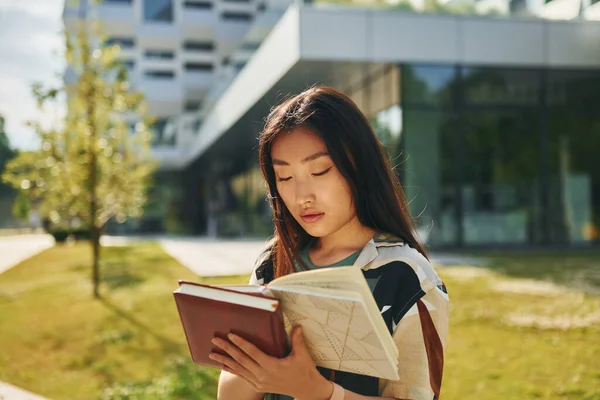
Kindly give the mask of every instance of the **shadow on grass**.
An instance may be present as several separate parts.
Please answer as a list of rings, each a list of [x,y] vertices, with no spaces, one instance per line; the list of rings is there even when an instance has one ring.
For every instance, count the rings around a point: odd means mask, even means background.
[[[130,273],[127,269],[113,269],[105,268],[106,270],[102,272],[102,282],[106,284],[111,290],[117,289],[125,287],[130,287],[138,285],[144,282],[146,280],[144,278],[138,275]]]
[[[125,265],[130,269],[135,269],[141,266],[145,268],[149,266],[153,267],[161,265],[172,260],[168,255],[161,250],[157,252],[155,248],[151,247],[112,247],[110,248],[105,248],[103,255],[103,262],[108,263]]]
[[[83,264],[78,264],[74,266],[69,268],[69,271],[78,272],[85,272],[90,270],[91,268],[91,263],[81,263]]]
[[[106,259],[129,259],[141,262],[146,262],[156,260],[164,261],[169,259],[168,255],[162,251],[157,254],[156,247],[149,245],[140,245],[136,246],[112,247],[103,247],[103,253]]]
[[[170,353],[178,352],[180,347],[178,343],[171,340],[157,333],[149,326],[141,322],[132,316],[132,315],[115,304],[109,299],[105,297],[100,297],[100,301],[117,315],[126,320],[138,328],[156,339],[160,343],[162,348],[165,352]]]
[[[595,295],[600,295],[600,250],[587,250],[578,252],[527,253],[514,252],[502,253],[477,254],[476,256],[485,258],[490,262],[483,267],[504,275],[515,278],[543,280]]]
[[[127,247],[113,247],[105,249],[104,256],[101,262],[101,269],[102,281],[111,289],[116,289],[135,286],[142,283],[147,279],[143,276],[148,272],[148,266],[156,264],[161,258],[152,253],[148,253],[137,248]]]

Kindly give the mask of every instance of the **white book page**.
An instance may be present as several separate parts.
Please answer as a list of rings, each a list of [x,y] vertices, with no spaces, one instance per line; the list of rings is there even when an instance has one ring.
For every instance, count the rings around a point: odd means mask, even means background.
[[[254,296],[247,295],[241,292],[239,293],[222,290],[206,286],[200,286],[182,283],[173,293],[178,293],[229,303],[242,305],[255,308],[262,309],[273,312],[277,309],[278,304],[277,300]]]
[[[355,267],[336,267],[334,268],[328,268],[298,272],[274,279],[269,285],[276,285],[279,287],[301,284],[311,286],[319,286],[325,282],[329,282],[341,284],[352,284],[357,276],[362,276],[361,270]]]
[[[266,290],[264,286],[255,285],[237,284],[225,284],[223,285],[215,285],[215,287],[246,293],[262,293]]]
[[[374,298],[361,270],[356,267],[353,266],[349,267],[343,267],[327,268],[318,270],[304,271],[282,277],[271,282],[268,286],[274,290],[282,290],[287,289],[296,291],[301,287],[305,287],[307,292],[321,295],[322,296],[334,296],[341,291],[353,293],[352,297],[361,299],[369,317],[372,323],[385,344],[388,351],[397,357],[398,351],[385,324]]]
[[[317,294],[304,287],[288,287],[282,288],[271,288],[274,297],[278,299],[283,308],[284,317],[288,333],[293,325],[301,325],[310,354],[317,365],[338,370],[397,380],[397,357],[394,350],[395,346],[384,324],[384,332],[380,332],[366,308],[362,299],[355,293],[336,290],[334,294]],[[390,351],[389,341],[393,347]]]

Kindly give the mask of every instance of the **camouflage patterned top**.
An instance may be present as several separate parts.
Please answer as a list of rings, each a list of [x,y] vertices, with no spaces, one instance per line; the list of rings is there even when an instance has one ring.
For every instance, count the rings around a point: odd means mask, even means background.
[[[439,400],[443,370],[444,352],[448,331],[449,298],[444,284],[428,260],[401,239],[387,234],[377,233],[364,247],[353,265],[362,269],[383,317],[399,351],[399,380],[393,381],[341,371],[333,371],[318,367],[321,374],[328,379],[332,379],[346,389],[367,396],[393,397],[398,399],[421,400]],[[266,284],[273,279],[274,273],[267,249],[257,261],[255,269],[249,281],[253,284]],[[276,395],[268,395],[264,398],[271,400],[281,400],[289,397]]]

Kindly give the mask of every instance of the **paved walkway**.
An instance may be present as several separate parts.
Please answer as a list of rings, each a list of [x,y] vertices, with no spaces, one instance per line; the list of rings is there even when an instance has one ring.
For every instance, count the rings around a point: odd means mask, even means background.
[[[4,272],[25,260],[53,246],[54,242],[53,238],[49,235],[41,234],[33,234],[31,235],[23,235],[0,237],[0,273]],[[45,400],[44,398],[6,383],[0,381],[0,400]]]
[[[9,384],[0,382],[0,400],[47,400],[44,398],[29,392],[23,390]]]
[[[200,238],[181,238],[175,239],[166,238],[158,240],[165,251],[182,264],[200,276],[250,275],[256,260],[265,246],[265,240],[250,239],[238,240],[231,240]]]
[[[157,241],[169,255],[186,267],[200,276],[221,276],[250,274],[257,258],[266,245],[266,239],[245,238],[235,239],[229,239],[201,237],[178,237],[156,236],[133,237],[103,236],[102,241],[102,246],[121,246],[142,241]]]
[[[4,237],[0,237],[0,273],[1,273],[7,270],[38,253],[51,247],[54,245],[54,240],[50,235],[42,234],[33,234],[31,235],[21,235]]]
[[[166,252],[185,266],[201,276],[217,276],[251,274],[254,263],[265,246],[265,241],[248,239],[242,240],[228,240],[200,238],[181,238],[177,239],[159,238],[158,240]],[[488,261],[482,258],[470,257],[458,254],[435,253],[430,255],[431,262],[437,266],[463,265],[478,266],[485,266]]]
[[[157,241],[167,253],[200,276],[250,275],[255,261],[265,246],[265,239],[213,239],[205,237],[167,237],[163,236],[143,237],[113,237],[107,236],[102,239],[103,245],[114,246],[125,245],[138,241]],[[432,263],[437,266],[462,265],[483,266],[487,263],[485,259],[464,256],[459,254],[450,254],[436,253],[431,255]]]

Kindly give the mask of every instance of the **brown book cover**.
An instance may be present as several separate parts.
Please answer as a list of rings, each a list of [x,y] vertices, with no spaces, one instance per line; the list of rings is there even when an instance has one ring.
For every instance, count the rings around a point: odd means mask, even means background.
[[[211,340],[216,336],[227,340],[226,334],[233,333],[249,341],[269,355],[280,358],[286,356],[288,352],[288,345],[281,306],[278,300],[258,293],[242,293],[237,291],[180,280],[178,289],[173,294],[188,345],[191,357],[194,363],[217,368],[221,365],[208,357],[209,353],[214,352],[224,354],[222,350],[212,344]]]

